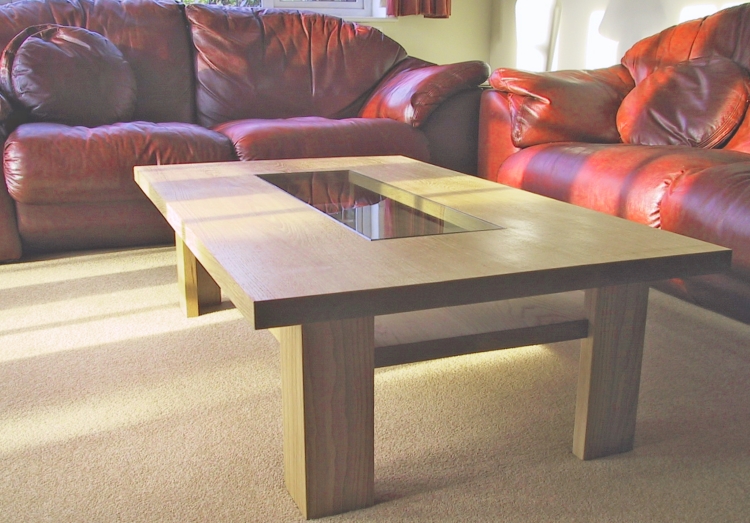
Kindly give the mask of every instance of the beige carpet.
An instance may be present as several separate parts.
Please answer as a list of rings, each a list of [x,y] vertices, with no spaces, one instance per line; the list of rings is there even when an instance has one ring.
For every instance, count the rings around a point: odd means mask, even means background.
[[[173,248],[80,254],[0,266],[0,522],[290,522],[302,519],[283,486],[279,357],[275,339],[267,332],[253,332],[237,311],[230,308],[195,319],[185,319],[178,308]],[[651,294],[635,451],[614,457],[582,463],[570,453],[579,343],[538,346],[378,370],[376,374],[376,506],[324,520],[338,522],[745,522],[750,521],[750,327],[698,309],[653,290]]]

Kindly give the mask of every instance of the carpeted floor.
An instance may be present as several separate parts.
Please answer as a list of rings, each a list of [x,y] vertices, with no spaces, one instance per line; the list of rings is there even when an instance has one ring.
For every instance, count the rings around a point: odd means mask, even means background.
[[[232,307],[188,321],[178,308],[173,248],[155,248],[78,254],[0,266],[0,522],[294,522],[302,519],[283,486],[279,357],[276,341],[267,331],[255,332]],[[375,379],[376,505],[371,508],[323,520],[340,522],[750,522],[750,327],[651,291],[635,451],[613,457],[581,463],[571,452],[578,342],[524,348],[377,370]]]

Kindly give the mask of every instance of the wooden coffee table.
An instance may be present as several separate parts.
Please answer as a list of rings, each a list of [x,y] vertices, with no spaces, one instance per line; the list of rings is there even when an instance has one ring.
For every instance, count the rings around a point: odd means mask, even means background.
[[[583,460],[632,450],[634,435],[649,281],[724,271],[730,267],[730,250],[401,157],[365,157],[136,167],[135,180],[175,229],[182,305],[189,316],[198,315],[203,307],[221,302],[222,290],[256,329],[271,329],[281,342],[285,480],[290,493],[306,518],[318,518],[374,504],[373,412],[374,367],[499,348],[583,338],[572,451]],[[371,241],[259,177],[261,174],[347,170],[402,190],[399,194],[416,195],[501,227],[497,229]]]

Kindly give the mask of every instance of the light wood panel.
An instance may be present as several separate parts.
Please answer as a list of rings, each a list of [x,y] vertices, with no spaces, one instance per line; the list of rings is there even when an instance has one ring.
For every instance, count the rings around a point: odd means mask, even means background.
[[[375,157],[238,162],[219,164],[137,167],[135,178],[210,273],[257,329],[499,300],[721,271],[730,267],[730,250],[570,205],[491,182],[400,157]],[[504,227],[498,230],[371,242],[256,176],[267,172],[350,169]]]
[[[220,287],[184,243],[179,235],[176,235],[176,250],[178,281],[178,286],[180,305],[187,317],[195,317],[203,313],[209,308],[220,304],[222,299]]]
[[[372,505],[374,501],[374,366],[373,356],[374,338],[374,323],[372,317],[280,328],[279,333],[281,340],[282,386],[285,479],[288,490],[306,518],[318,518]]]
[[[628,451],[633,447],[648,299],[648,286],[644,284],[631,284],[589,290],[586,294],[586,306],[590,324],[589,336],[583,341],[581,349],[573,448],[574,455],[585,460]]]
[[[375,366],[380,367],[514,347],[584,338],[588,336],[588,322],[583,309],[583,291],[553,295],[518,299],[381,316],[375,318]]]

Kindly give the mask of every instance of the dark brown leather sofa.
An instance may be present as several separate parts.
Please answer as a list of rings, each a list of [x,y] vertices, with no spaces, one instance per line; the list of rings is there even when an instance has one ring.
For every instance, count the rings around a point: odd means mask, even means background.
[[[133,182],[133,166],[138,165],[331,156],[404,155],[468,173],[476,173],[479,86],[489,75],[489,67],[480,61],[438,66],[407,55],[400,45],[373,28],[307,12],[180,4],[167,0],[24,0],[0,7],[0,119],[2,128],[4,183],[0,183],[0,261],[16,260],[29,253],[164,243],[173,239],[170,228]]]
[[[579,205],[734,249],[731,273],[655,283],[655,287],[742,321],[750,323],[750,115],[747,110],[750,93],[750,4],[744,4],[699,20],[682,23],[636,43],[623,57],[620,64],[606,69],[583,71],[561,71],[536,74],[507,69],[494,70],[489,82],[493,88],[483,94],[480,112],[479,176]]]

